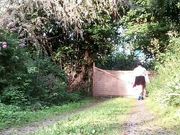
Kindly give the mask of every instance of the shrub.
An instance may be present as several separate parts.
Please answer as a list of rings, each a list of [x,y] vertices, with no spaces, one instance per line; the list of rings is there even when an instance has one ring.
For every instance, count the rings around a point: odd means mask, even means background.
[[[40,108],[45,105],[59,104],[80,99],[79,95],[73,93],[69,93],[66,91],[67,85],[67,79],[66,75],[63,70],[62,70],[46,56],[42,57],[38,57],[34,58],[33,56],[37,56],[29,52],[28,48],[19,47],[19,45],[17,37],[10,33],[0,30],[0,42],[6,41],[8,43],[8,47],[4,48],[1,45],[0,54],[0,102],[9,105],[11,104],[21,106],[27,106],[32,105],[36,108]]]
[[[180,97],[179,99],[180,91],[180,58],[180,47],[179,49],[180,38],[174,38],[172,39],[171,40],[168,49],[166,53],[161,55],[161,60],[158,64],[157,62],[156,68],[158,69],[158,74],[159,74],[155,80],[153,81],[149,87],[152,97],[156,101],[162,104],[163,105],[168,105],[179,106],[180,104]],[[163,61],[163,65],[162,63]]]
[[[116,54],[112,54],[105,57],[97,61],[96,64],[98,67],[109,70],[132,70],[134,68],[136,61],[135,57],[133,55],[129,55],[121,53],[114,53]]]

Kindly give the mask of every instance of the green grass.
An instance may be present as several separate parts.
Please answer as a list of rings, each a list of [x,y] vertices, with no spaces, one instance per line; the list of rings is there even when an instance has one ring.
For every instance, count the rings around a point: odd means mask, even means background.
[[[162,127],[162,128],[167,130],[175,132],[174,133],[174,135],[179,134],[180,132],[180,107],[166,106],[162,106],[161,104],[161,106],[155,102],[153,102],[150,98],[147,102],[148,107],[149,107],[152,112],[156,117],[157,118],[152,121],[153,125],[156,125]]]
[[[118,135],[123,132],[122,126],[125,121],[127,118],[128,114],[130,111],[135,100],[123,98],[114,98],[116,99],[111,99],[103,102],[103,103],[96,106],[97,107],[92,108],[72,117],[67,120],[61,121],[51,127],[44,129],[41,130],[34,135]]]
[[[59,115],[63,113],[70,112],[74,110],[76,110],[91,103],[95,102],[95,100],[91,99],[82,100],[82,101],[66,104],[65,104],[61,106],[55,106],[51,107],[36,111],[29,111],[31,110],[22,111],[19,107],[13,106],[9,106],[2,104],[0,104],[0,130],[11,127],[23,126],[22,125],[30,123],[39,121],[45,119],[53,117],[57,115]]]

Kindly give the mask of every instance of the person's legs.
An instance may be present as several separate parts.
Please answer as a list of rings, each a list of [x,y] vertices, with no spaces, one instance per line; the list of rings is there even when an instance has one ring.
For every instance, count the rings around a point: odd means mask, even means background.
[[[145,98],[147,93],[146,92],[146,83],[144,79],[144,82],[142,86],[142,100]]]
[[[138,96],[138,100],[143,100],[144,99],[145,89],[146,84],[145,83],[145,77],[143,76],[136,76],[135,81],[135,83],[133,87],[136,86],[137,88],[138,94],[139,92]]]
[[[141,94],[141,98],[143,101],[146,93],[145,87],[146,87],[145,77],[144,76],[140,79],[142,79],[141,82],[141,88],[142,92]]]
[[[142,85],[138,85],[137,87],[138,93],[138,100],[144,99],[143,96],[143,92],[144,94],[143,90],[143,86]]]
[[[141,100],[145,99],[144,98],[144,87],[145,86],[141,85],[141,93],[140,97],[141,95]]]

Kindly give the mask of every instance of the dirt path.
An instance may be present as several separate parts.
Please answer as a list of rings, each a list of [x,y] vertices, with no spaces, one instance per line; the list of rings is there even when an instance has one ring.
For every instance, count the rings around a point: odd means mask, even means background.
[[[37,129],[45,128],[56,123],[56,122],[67,119],[70,117],[71,117],[79,113],[81,111],[79,110],[71,113],[69,113],[63,114],[59,116],[54,117],[50,119],[44,120],[39,122],[35,122],[30,124],[25,127],[17,128],[12,128],[5,130],[1,132],[0,131],[0,135],[26,135],[35,133],[35,132],[39,130]],[[82,111],[84,110],[80,110]]]
[[[145,102],[143,101],[137,101],[137,102],[129,116],[128,120],[127,121],[124,125],[124,134],[122,135],[176,135],[175,133],[168,131],[167,130],[160,127],[158,127],[153,124],[153,120],[157,119],[155,117],[151,112],[150,114],[150,112],[145,105]]]
[[[94,103],[91,103],[85,107],[79,109],[75,111],[73,111],[69,113],[62,114],[58,116],[54,117],[53,118],[41,121],[32,123],[20,128],[10,128],[6,130],[0,132],[0,135],[27,135],[32,134],[38,131],[39,129],[43,128],[47,128],[47,127],[52,125],[58,122],[59,121],[65,120],[82,112],[83,111],[91,109],[98,106],[99,105],[104,101],[106,100],[99,100]]]
[[[124,123],[123,127],[124,131],[123,135],[178,135],[174,133],[167,131],[167,130],[160,127],[158,127],[153,124],[153,120],[156,119],[153,115],[147,108],[144,101],[137,101],[135,105],[132,110],[132,111],[129,115],[129,117],[126,123]],[[82,112],[83,111],[91,109],[101,104],[105,100],[102,100],[95,103],[91,103],[91,104],[87,106],[77,110],[70,113],[66,113],[56,117],[38,122],[35,122],[33,123],[20,128],[11,128],[0,132],[0,135],[25,135],[32,134],[36,132],[40,129],[42,128],[46,128],[58,122],[59,121],[65,120]]]

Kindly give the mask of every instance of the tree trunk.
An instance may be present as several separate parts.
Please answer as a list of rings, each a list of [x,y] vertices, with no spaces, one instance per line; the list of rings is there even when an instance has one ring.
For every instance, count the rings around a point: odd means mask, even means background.
[[[85,64],[81,66],[80,71],[81,72],[77,73],[77,70],[75,76],[73,72],[70,73],[73,73],[69,75],[69,87],[68,91],[74,91],[83,90],[88,93],[91,93],[92,80],[92,76],[93,62],[92,57],[91,59],[90,54],[88,50],[86,50],[84,56],[84,60]]]

